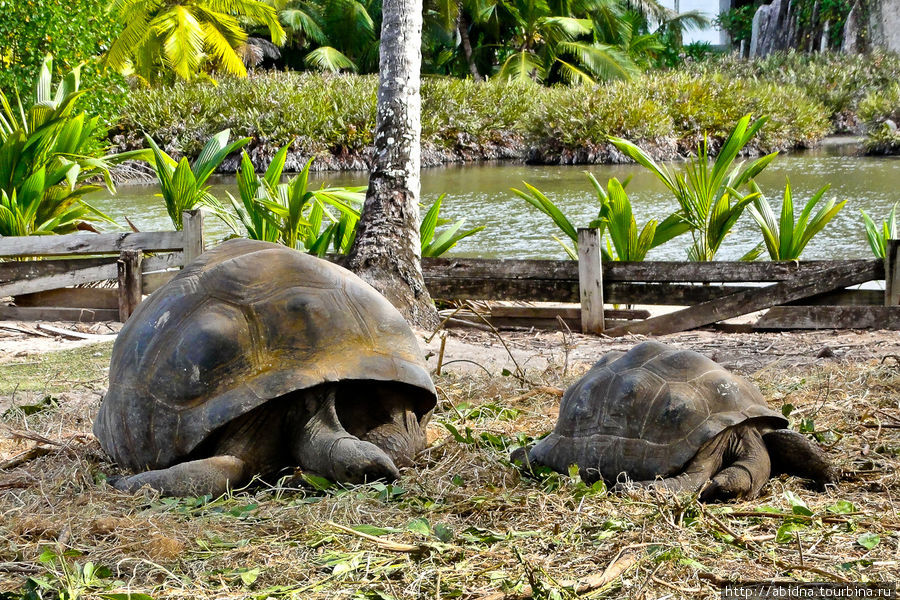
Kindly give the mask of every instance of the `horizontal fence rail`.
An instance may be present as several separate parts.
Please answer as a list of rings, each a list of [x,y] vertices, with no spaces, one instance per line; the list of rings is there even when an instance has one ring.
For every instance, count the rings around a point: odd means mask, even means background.
[[[583,229],[579,231],[581,260],[515,260],[467,258],[423,258],[422,269],[427,287],[434,298],[454,300],[523,301],[581,305],[577,307],[495,307],[493,319],[514,326],[558,326],[560,321],[581,331],[617,335],[629,333],[663,334],[702,326],[769,308],[756,329],[867,327],[900,328],[900,265],[897,240],[888,240],[885,259],[758,262],[725,261],[707,262],[602,262],[597,230]],[[0,238],[0,258],[53,257],[48,260],[12,260],[0,263],[0,297],[15,297],[15,306],[0,306],[0,318],[78,320],[126,319],[143,297],[166,283],[204,250],[203,214],[197,210],[184,214],[184,231]],[[635,304],[686,307],[663,315],[652,316],[645,310],[620,309]],[[884,280],[886,289],[851,289],[859,284]],[[82,287],[104,281],[117,281],[116,287]],[[345,256],[329,256],[328,260],[344,266]],[[620,305],[617,310],[604,309],[604,305]]]

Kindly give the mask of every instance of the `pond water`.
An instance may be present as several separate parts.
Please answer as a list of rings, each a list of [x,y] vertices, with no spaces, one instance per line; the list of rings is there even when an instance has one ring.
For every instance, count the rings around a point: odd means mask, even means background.
[[[466,217],[466,226],[485,225],[487,229],[461,242],[450,255],[504,258],[565,258],[565,254],[551,236],[561,234],[547,217],[508,190],[527,181],[540,189],[557,204],[576,226],[584,226],[597,215],[598,204],[583,170],[589,169],[601,183],[614,176],[621,180],[633,174],[628,190],[639,227],[650,218],[662,219],[678,206],[667,191],[650,173],[634,165],[535,166],[516,164],[489,164],[434,168],[422,170],[422,202],[428,206],[441,194],[446,194],[441,215],[455,219]],[[779,157],[756,179],[778,215],[786,177],[790,178],[797,215],[809,197],[823,185],[831,183],[828,198],[849,199],[846,206],[825,229],[812,240],[802,257],[809,259],[865,258],[871,256],[859,210],[864,209],[878,224],[885,218],[894,202],[900,200],[900,159],[854,156],[855,146],[831,142],[816,150]],[[155,185],[120,186],[116,197],[104,193],[88,198],[94,205],[122,224],[126,215],[143,231],[172,229]],[[737,259],[763,239],[755,221],[745,212],[716,257],[720,259]],[[360,172],[315,173],[311,178],[313,185],[365,185],[368,174]],[[684,260],[690,240],[686,234],[652,250],[647,259]],[[227,202],[226,190],[237,196],[232,177],[219,177],[214,183],[212,193]],[[229,229],[213,217],[208,219],[211,240],[227,236]]]

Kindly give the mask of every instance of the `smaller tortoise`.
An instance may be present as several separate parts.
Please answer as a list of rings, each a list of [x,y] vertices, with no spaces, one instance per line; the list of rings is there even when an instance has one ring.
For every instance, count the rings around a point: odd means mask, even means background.
[[[425,428],[436,403],[436,394],[414,335],[398,311],[374,289],[346,269],[282,246],[250,240],[231,240],[204,254],[142,303],[120,332],[112,351],[109,385],[93,429],[104,450],[122,466],[140,473],[113,481],[118,489],[132,492],[146,485],[166,495],[219,495],[228,488],[245,484],[254,474],[267,475],[298,465],[336,481],[349,482],[398,477],[398,467],[408,466],[425,444]]]
[[[669,347],[649,340],[626,352],[610,352],[564,393],[556,429],[527,452],[521,448],[511,458],[565,472],[570,465],[577,464],[584,479],[622,483],[621,476],[638,486],[680,492],[701,492],[701,500],[756,497],[772,472],[785,472],[807,477],[821,484],[836,481],[837,474],[822,451],[804,436],[787,428],[788,420],[768,407],[757,387],[696,352]]]

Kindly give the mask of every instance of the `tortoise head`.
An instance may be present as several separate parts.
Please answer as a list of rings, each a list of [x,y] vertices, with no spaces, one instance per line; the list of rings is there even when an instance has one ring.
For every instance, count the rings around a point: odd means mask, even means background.
[[[382,449],[398,467],[411,466],[413,458],[424,449],[426,443],[425,428],[431,416],[431,410],[423,410],[424,404],[416,400],[417,394],[405,384],[393,382],[355,380],[342,382],[338,391],[335,405],[338,418],[343,428],[353,435]]]

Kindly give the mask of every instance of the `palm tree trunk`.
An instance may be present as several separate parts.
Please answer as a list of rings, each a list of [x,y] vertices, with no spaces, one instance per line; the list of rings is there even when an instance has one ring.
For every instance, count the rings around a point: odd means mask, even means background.
[[[349,268],[382,293],[404,316],[411,324],[427,327],[435,326],[438,321],[436,310],[425,285],[421,269],[421,255],[419,231],[420,157],[421,102],[420,87],[422,16],[422,0],[384,0],[383,8],[375,139],[375,155],[366,198],[354,242],[348,258]]]
[[[460,6],[457,19],[457,28],[460,35],[461,43],[466,61],[469,69],[475,81],[481,81],[482,78],[474,61],[472,47],[468,33],[469,23],[464,13],[464,9]]]

